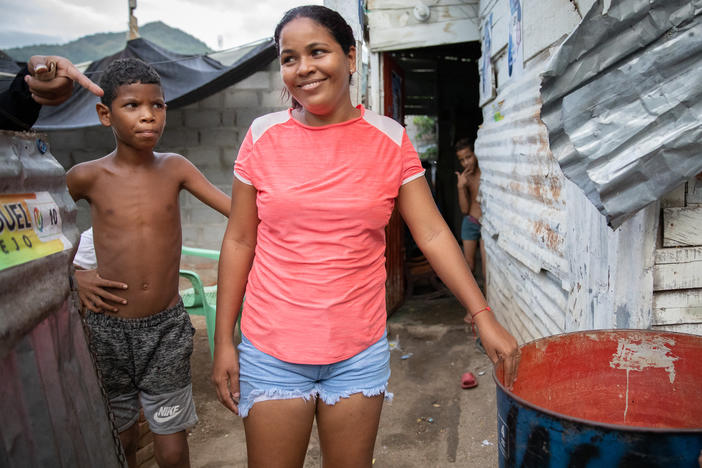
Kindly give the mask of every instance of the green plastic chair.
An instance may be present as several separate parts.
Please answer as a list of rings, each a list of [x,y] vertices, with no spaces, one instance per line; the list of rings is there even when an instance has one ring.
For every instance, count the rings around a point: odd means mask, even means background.
[[[180,276],[190,281],[193,287],[180,292],[185,308],[189,314],[204,316],[207,327],[207,338],[210,343],[210,357],[214,357],[214,337],[215,323],[217,320],[217,286],[203,286],[199,275],[193,271],[187,270],[180,270]],[[209,258],[213,260],[219,260],[219,250],[201,249],[183,246],[180,252],[184,255],[193,255],[197,257]],[[239,315],[236,320],[234,334],[241,343],[241,310],[239,310]]]
[[[193,287],[179,292],[187,312],[192,315],[205,316],[210,352],[212,358],[214,350],[214,338],[216,318],[216,306],[217,286],[203,286],[201,279],[197,273],[189,270],[179,270],[180,276],[190,281]],[[221,252],[214,250],[197,248],[182,246],[182,255],[189,255],[218,260]],[[235,327],[235,336],[241,341],[241,331],[240,326],[241,314],[240,312]]]
[[[205,316],[210,352],[212,358],[214,350],[214,336],[216,317],[216,304],[217,286],[212,286],[204,287],[200,277],[196,272],[188,270],[179,270],[180,276],[190,281],[192,287],[180,292],[185,307],[187,312],[192,315]],[[182,255],[189,255],[218,260],[220,251],[182,246]]]

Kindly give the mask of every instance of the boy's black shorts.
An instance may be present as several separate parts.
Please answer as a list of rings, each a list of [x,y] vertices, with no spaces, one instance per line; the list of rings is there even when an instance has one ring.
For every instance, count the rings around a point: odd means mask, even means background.
[[[178,304],[155,315],[136,319],[126,319],[100,313],[87,313],[85,320],[91,335],[91,343],[95,352],[98,366],[102,374],[102,382],[111,404],[117,428],[120,432],[130,427],[138,419],[140,402],[152,431],[158,434],[173,434],[198,422],[192,398],[190,360],[193,348],[193,335],[195,330],[181,300]]]

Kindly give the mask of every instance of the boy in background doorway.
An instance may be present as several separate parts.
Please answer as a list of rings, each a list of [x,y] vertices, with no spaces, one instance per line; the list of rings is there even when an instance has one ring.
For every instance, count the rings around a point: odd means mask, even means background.
[[[473,140],[464,138],[457,141],[454,148],[459,162],[463,170],[455,173],[457,178],[458,201],[463,217],[461,231],[462,244],[465,258],[471,270],[475,276],[476,250],[480,245],[481,269],[483,284],[485,280],[485,254],[483,241],[480,234],[481,226],[480,221],[482,213],[478,197],[479,186],[481,173],[477,158],[474,152]]]

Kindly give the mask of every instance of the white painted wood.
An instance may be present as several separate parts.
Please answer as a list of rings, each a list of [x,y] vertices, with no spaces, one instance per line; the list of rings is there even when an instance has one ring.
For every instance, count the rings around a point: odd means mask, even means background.
[[[432,18],[429,23],[419,23],[414,17],[410,9],[402,10],[381,10],[368,13],[370,36],[370,49],[375,52],[413,48],[452,43],[479,41],[479,27],[477,13],[472,7],[448,7],[432,9]]]
[[[370,109],[379,114],[383,115],[382,101],[381,97],[384,94],[381,86],[382,66],[382,62],[380,59],[381,53],[370,52],[370,68],[369,72],[370,76],[370,91],[371,95],[369,101],[370,105]]]
[[[523,26],[524,48],[524,59],[528,60],[573,31],[580,22],[581,18],[575,5],[570,0],[523,0]],[[509,13],[509,4],[507,12]]]
[[[687,248],[656,249],[656,263],[653,270],[653,274],[654,282],[653,287],[654,291],[702,288],[702,247],[691,247]]]
[[[698,246],[697,247],[679,248],[657,249],[655,253],[655,262],[657,265],[662,264],[670,264],[685,263],[698,262],[702,261],[702,247]]]
[[[689,181],[687,185],[688,189],[687,194],[687,202],[688,206],[693,205],[702,205],[702,180],[694,178]]]
[[[665,325],[661,326],[656,326],[652,329],[658,330],[662,330],[680,333],[685,333],[698,335],[702,336],[702,324],[697,323],[695,324]]]
[[[702,305],[698,307],[683,308],[653,309],[654,312],[652,325],[665,325],[672,324],[695,323],[702,323]]]
[[[661,325],[691,323],[698,323],[702,324],[702,289],[690,289],[691,290],[657,292],[654,296],[654,304],[652,321],[652,325]]]
[[[404,9],[414,7],[420,0],[413,1],[411,0],[367,0],[366,9],[370,11],[385,9]],[[421,0],[421,3],[431,7],[436,6],[447,6],[478,5],[480,0]],[[340,0],[344,2],[349,0]]]
[[[680,207],[685,207],[686,189],[686,185],[687,184],[683,183],[677,187],[673,190],[668,193],[661,198],[661,208]]]
[[[663,310],[664,309],[697,308],[702,307],[702,289],[688,289],[690,290],[672,291],[665,291],[654,293],[654,308]]]
[[[566,184],[567,223],[568,231],[566,238],[567,253],[570,264],[569,297],[566,315],[566,330],[571,331],[598,328],[649,328],[651,322],[653,295],[653,271],[658,214],[658,207],[654,204],[642,210],[614,231],[607,226],[605,219],[585,196],[581,190],[568,180]]]
[[[369,11],[368,16],[368,24],[371,29],[371,35],[374,29],[383,28],[391,28],[396,29],[410,26],[425,25],[436,23],[443,23],[470,19],[478,24],[478,13],[476,5],[468,5],[466,6],[455,6],[433,7],[430,9],[431,15],[427,22],[420,21],[414,16],[412,7],[402,9],[390,10],[377,10]]]
[[[695,246],[702,245],[702,205],[692,205],[687,207],[677,208],[667,208],[663,210],[664,225],[663,226],[663,247],[690,246]]]

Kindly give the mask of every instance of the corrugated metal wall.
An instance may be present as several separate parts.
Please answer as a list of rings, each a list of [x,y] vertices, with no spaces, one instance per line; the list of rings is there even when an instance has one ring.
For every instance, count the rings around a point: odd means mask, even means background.
[[[521,342],[560,332],[598,328],[647,328],[651,326],[655,252],[659,212],[658,204],[652,204],[627,220],[616,232],[608,227],[605,219],[587,199],[582,190],[566,179],[550,150],[547,129],[541,121],[540,75],[560,41],[539,33],[538,24],[552,24],[545,19],[552,18],[555,28],[574,30],[573,13],[579,5],[563,0],[551,0],[545,5],[524,2],[524,49],[532,52],[526,55],[525,71],[521,76],[508,78],[505,47],[509,4],[507,0],[481,1],[481,17],[494,12],[491,57],[497,78],[497,96],[483,107],[484,122],[478,133],[476,151],[482,171],[481,185],[484,237],[487,254],[487,295],[499,318]]]
[[[546,58],[540,58],[530,62],[523,76],[500,89],[497,98],[483,108],[483,124],[479,131],[475,147],[482,173],[481,188],[484,234],[487,257],[487,285],[488,299],[499,315],[521,342],[560,332],[565,329],[565,312],[568,298],[561,279],[568,276],[569,265],[565,253],[565,233],[566,223],[564,181],[560,168],[550,153],[546,128],[540,120],[539,73],[543,68]]]

